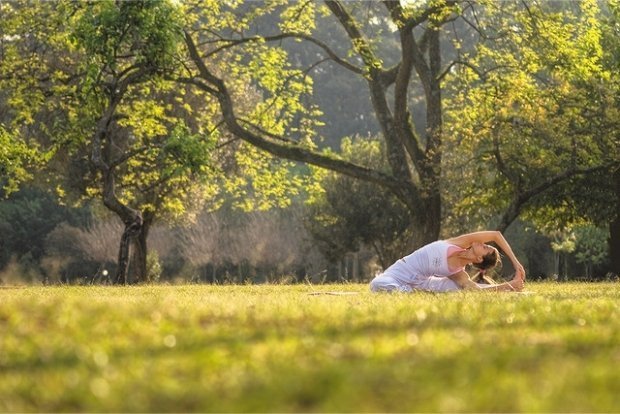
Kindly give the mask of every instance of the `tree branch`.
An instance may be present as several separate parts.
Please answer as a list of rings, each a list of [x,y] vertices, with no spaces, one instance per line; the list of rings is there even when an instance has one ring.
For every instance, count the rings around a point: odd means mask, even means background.
[[[170,80],[176,81],[178,82],[195,86],[202,90],[214,95],[218,92],[217,91],[211,87],[200,80],[201,79],[183,77],[177,78],[172,78],[168,77],[165,79]]]
[[[443,80],[454,66],[458,65],[462,65],[467,67],[474,71],[481,81],[486,81],[488,74],[494,71],[502,69],[509,69],[513,67],[509,65],[497,65],[485,70],[484,71],[467,61],[461,60],[455,60],[451,62],[447,66],[438,77],[439,81]]]
[[[517,193],[503,215],[497,228],[498,231],[504,232],[508,227],[519,215],[524,205],[535,197],[552,187],[566,180],[578,175],[585,175],[599,171],[612,170],[620,166],[620,162],[616,161],[608,164],[587,168],[571,168],[553,177],[551,177],[539,184],[525,191]]]
[[[102,175],[103,185],[103,202],[109,209],[118,214],[127,226],[137,220],[141,221],[140,213],[121,203],[116,196],[115,189],[114,168],[118,165],[113,162],[109,164],[103,159],[102,150],[103,143],[107,136],[117,108],[121,102],[130,85],[140,82],[145,75],[151,72],[151,69],[147,67],[139,67],[116,83],[110,91],[109,102],[107,107],[97,123],[95,131],[92,137],[91,148],[91,161],[94,166]]]
[[[416,25],[402,24],[405,20],[402,8],[399,1],[385,1],[384,4],[389,10],[392,20],[399,28],[399,35],[401,43],[401,54],[402,58],[395,76],[394,97],[394,122],[403,141],[405,148],[417,169],[421,168],[421,160],[425,157],[420,147],[410,122],[410,114],[408,110],[408,92],[414,65],[415,41],[413,34],[413,28]]]
[[[228,49],[241,44],[259,41],[265,41],[269,42],[282,40],[288,38],[302,39],[314,44],[320,48],[335,62],[345,68],[355,73],[360,74],[365,73],[362,69],[348,62],[340,57],[328,46],[324,42],[302,33],[282,33],[282,34],[271,36],[260,36],[246,37],[238,39],[223,39],[227,44],[207,53],[204,58],[210,57],[226,49]]]
[[[407,27],[404,23],[403,11],[399,1],[384,1],[384,5],[388,8],[393,22],[397,25],[401,44],[401,61],[396,72],[394,94],[394,118],[396,123],[401,124],[406,121],[407,111],[407,102],[409,85],[413,68],[413,53],[415,40],[413,36],[412,29]]]
[[[399,13],[400,15],[399,21],[400,23],[398,27],[409,31],[414,29],[414,28],[427,21],[432,14],[437,12],[440,8],[454,6],[456,3],[456,1],[447,1],[445,5],[440,5],[431,7],[425,10],[420,15],[413,17],[407,19],[403,17],[402,8],[401,4],[399,0],[386,0],[383,2],[390,12],[400,9]]]
[[[265,130],[259,126],[248,120],[242,118],[238,118],[239,122],[250,127],[259,133],[270,138],[287,143],[292,144],[297,143],[293,140],[288,139],[284,137],[273,134]]]
[[[340,1],[326,0],[325,2],[346,32],[352,42],[354,49],[361,58],[371,76],[376,74],[379,69],[378,65],[379,60],[375,55],[369,43],[359,29],[357,24],[341,3]]]
[[[297,144],[282,142],[274,142],[272,134],[270,140],[260,134],[254,133],[241,126],[237,117],[234,112],[234,105],[224,82],[209,71],[201,57],[191,36],[186,32],[185,37],[190,56],[198,68],[200,77],[214,87],[209,87],[208,93],[213,94],[218,100],[227,129],[234,135],[255,146],[276,156],[310,164],[380,185],[389,189],[403,201],[409,205],[411,204],[411,195],[406,193],[407,190],[401,181],[389,175],[330,156],[312,151]],[[283,137],[278,137],[278,141],[287,141]],[[199,87],[205,83],[194,83]]]
[[[143,147],[132,149],[134,150],[124,152],[122,156],[117,157],[117,158],[110,162],[110,169],[113,169],[122,164],[131,158],[142,153],[144,153],[150,148],[147,146],[141,146]]]

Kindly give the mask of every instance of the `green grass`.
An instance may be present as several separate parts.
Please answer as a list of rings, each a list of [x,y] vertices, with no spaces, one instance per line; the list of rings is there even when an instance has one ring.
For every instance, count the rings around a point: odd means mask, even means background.
[[[370,294],[365,285],[325,286],[158,286],[124,287],[37,287],[0,290],[0,412],[127,412],[146,411],[169,412],[303,412],[316,411],[339,412],[463,412],[620,412],[620,284],[601,284],[529,284],[530,295],[460,292],[448,294]],[[350,296],[308,295],[313,291],[345,290],[359,293]]]

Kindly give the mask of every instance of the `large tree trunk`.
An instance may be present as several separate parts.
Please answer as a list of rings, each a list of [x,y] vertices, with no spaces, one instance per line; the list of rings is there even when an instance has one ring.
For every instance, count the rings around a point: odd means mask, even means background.
[[[154,218],[152,213],[143,213],[143,223],[133,240],[132,246],[131,265],[129,276],[131,281],[139,282],[150,282],[147,267],[147,259],[148,255],[147,242],[150,229]]]
[[[91,150],[91,164],[101,173],[102,181],[102,196],[104,205],[121,219],[125,226],[121,237],[118,256],[117,272],[112,282],[116,284],[126,284],[129,264],[129,252],[132,239],[141,231],[143,220],[140,212],[131,208],[124,204],[117,198],[114,173],[116,167],[120,164],[118,159],[114,159],[113,152],[114,146],[114,139],[112,130],[113,118],[117,108],[130,85],[139,81],[142,76],[149,72],[150,68],[142,68],[129,74],[117,83],[115,89],[111,92],[109,104],[99,120],[95,131],[92,137]]]
[[[140,212],[129,207],[120,202],[115,193],[115,181],[113,168],[109,168],[106,163],[100,162],[101,165],[106,168],[100,168],[104,171],[103,180],[103,201],[105,206],[119,217],[124,224],[124,230],[121,237],[118,256],[117,271],[113,281],[116,284],[125,284],[129,281],[127,277],[130,260],[130,246],[133,240],[141,231],[143,224],[143,219]]]
[[[425,85],[426,107],[426,146],[423,160],[420,164],[421,191],[424,210],[417,213],[422,215],[426,223],[425,230],[426,243],[437,239],[439,235],[441,226],[441,207],[442,203],[440,189],[441,177],[443,121],[442,116],[442,102],[441,87],[439,77],[441,69],[441,60],[439,30],[427,29],[429,41],[428,63],[429,77],[420,76],[424,83],[429,82]]]
[[[437,240],[439,236],[441,220],[440,211],[437,207],[436,201],[430,200],[425,200],[424,205],[423,203],[417,211],[412,211],[411,215],[414,228],[413,229],[410,245],[410,250],[414,250],[422,246]]]
[[[128,271],[130,260],[130,246],[132,242],[141,231],[143,222],[140,214],[136,214],[132,220],[125,221],[125,227],[121,237],[119,249],[117,271],[114,280],[114,284],[127,284],[128,280]]]

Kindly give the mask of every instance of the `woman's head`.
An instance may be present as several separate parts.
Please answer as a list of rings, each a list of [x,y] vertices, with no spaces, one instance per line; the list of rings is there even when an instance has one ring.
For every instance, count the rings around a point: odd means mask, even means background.
[[[491,246],[484,244],[480,243],[476,243],[471,246],[472,252],[477,259],[472,263],[474,267],[478,268],[482,271],[486,271],[491,269],[495,267],[501,263],[500,255],[497,249]]]
[[[472,278],[473,281],[479,283],[487,283],[493,285],[497,283],[486,272],[501,264],[500,256],[498,250],[491,246],[484,244],[479,244],[471,247],[472,253],[476,256],[476,260],[471,264],[479,270]]]

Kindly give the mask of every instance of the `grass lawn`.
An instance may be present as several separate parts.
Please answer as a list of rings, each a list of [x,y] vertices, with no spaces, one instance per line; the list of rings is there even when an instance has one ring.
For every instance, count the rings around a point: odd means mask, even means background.
[[[531,294],[460,292],[445,294],[370,294],[365,285],[297,286],[234,286],[38,287],[0,289],[0,412],[146,412],[250,412],[411,412],[620,412],[620,284],[530,284]],[[352,295],[309,295],[334,290],[356,292]]]

